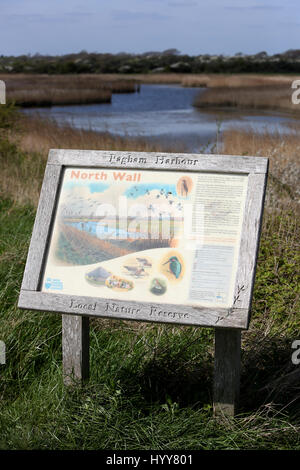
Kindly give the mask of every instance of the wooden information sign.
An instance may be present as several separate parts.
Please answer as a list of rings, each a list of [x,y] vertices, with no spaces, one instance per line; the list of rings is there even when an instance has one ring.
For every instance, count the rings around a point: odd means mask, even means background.
[[[19,299],[19,308],[63,313],[63,344],[65,374],[72,372],[78,379],[88,375],[88,318],[92,316],[211,327],[216,328],[215,361],[215,406],[232,414],[237,402],[239,371],[240,331],[248,328],[268,166],[268,158],[213,155],[68,150],[50,150]]]

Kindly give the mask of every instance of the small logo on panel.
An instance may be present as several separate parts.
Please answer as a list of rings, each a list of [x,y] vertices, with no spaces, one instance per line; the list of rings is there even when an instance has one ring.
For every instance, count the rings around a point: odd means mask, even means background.
[[[47,278],[45,282],[45,289],[60,290],[64,289],[63,288],[63,284],[61,280],[60,279],[52,278]]]

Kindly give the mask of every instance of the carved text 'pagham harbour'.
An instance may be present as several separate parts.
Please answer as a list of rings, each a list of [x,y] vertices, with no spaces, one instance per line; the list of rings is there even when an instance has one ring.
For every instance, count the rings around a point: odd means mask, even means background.
[[[159,166],[162,165],[178,166],[183,165],[197,166],[198,160],[194,158],[182,157],[177,156],[171,157],[156,155],[154,161],[152,161],[154,164]],[[147,157],[142,157],[131,155],[110,155],[109,160],[110,163],[114,163],[124,165],[136,163],[137,164],[147,164]]]

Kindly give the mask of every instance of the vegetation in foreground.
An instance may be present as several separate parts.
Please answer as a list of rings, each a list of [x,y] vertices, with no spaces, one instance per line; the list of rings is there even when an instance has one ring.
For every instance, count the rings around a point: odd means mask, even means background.
[[[215,420],[212,416],[213,329],[207,329],[95,319],[91,321],[91,379],[85,386],[68,389],[63,388],[61,364],[61,317],[54,314],[19,310],[16,306],[35,214],[35,209],[47,154],[46,149],[56,138],[51,127],[46,132],[47,124],[40,121],[41,152],[37,149],[38,124],[29,120],[24,134],[24,120],[15,120],[14,110],[1,107],[0,156],[1,164],[0,231],[0,339],[6,342],[7,363],[1,366],[0,395],[0,449],[108,449],[113,450],[154,449],[161,450],[200,449],[300,449],[299,368],[291,363],[291,343],[300,337],[299,316],[299,199],[293,177],[298,151],[297,138],[291,141],[275,135],[231,132],[224,140],[224,152],[239,153],[241,144],[245,154],[270,156],[271,168],[254,295],[252,322],[249,331],[243,333],[241,396],[240,414],[234,419]],[[62,146],[74,135],[75,147],[80,142],[82,148],[90,148],[91,134],[82,132],[75,138],[77,131],[70,130]],[[143,143],[119,139],[113,148],[142,149]],[[95,147],[102,148],[112,143],[107,135],[97,135],[92,142]]]

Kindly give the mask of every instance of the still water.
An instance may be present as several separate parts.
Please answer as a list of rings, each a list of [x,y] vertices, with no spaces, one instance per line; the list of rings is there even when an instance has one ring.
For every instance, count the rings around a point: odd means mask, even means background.
[[[81,231],[86,232],[101,239],[114,239],[118,240],[120,239],[127,240],[128,238],[135,239],[143,238],[147,239],[148,235],[147,233],[131,231],[129,232],[118,228],[110,227],[106,224],[107,225],[103,225],[99,222],[87,221],[82,222],[70,222],[66,224],[73,227],[74,227]]]
[[[24,110],[27,114],[38,113],[41,117],[45,116],[55,119],[59,124],[68,123],[77,128],[89,129],[129,137],[140,137],[178,148],[178,151],[187,151],[191,152],[206,151],[215,143],[221,139],[222,131],[231,128],[253,129],[258,132],[265,130],[284,132],[289,132],[288,124],[292,121],[291,117],[271,112],[267,113],[217,110],[201,110],[193,107],[193,102],[197,94],[203,93],[204,89],[196,88],[185,88],[178,85],[145,85],[141,86],[140,93],[126,94],[113,94],[111,104],[56,106],[49,108],[39,108]]]

